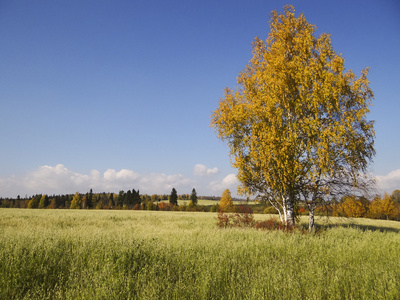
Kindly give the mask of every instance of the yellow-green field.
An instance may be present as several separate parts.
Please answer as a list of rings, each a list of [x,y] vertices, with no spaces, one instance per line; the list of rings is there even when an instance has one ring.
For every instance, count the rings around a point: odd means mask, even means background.
[[[270,232],[253,229],[219,229],[216,225],[216,213],[204,213],[140,211],[36,210],[0,209],[0,299],[400,299],[400,223],[394,222],[362,219],[350,220],[330,219],[329,224],[319,219],[320,233],[315,235],[306,235],[299,233]],[[268,218],[268,215],[256,215],[258,219]]]
[[[200,199],[198,199],[198,205],[207,206],[213,206],[211,205],[219,204],[219,200]],[[233,201],[234,206],[235,205],[240,204],[247,204],[251,205],[256,203],[254,201],[250,201],[247,203],[244,201]],[[181,205],[182,205],[186,203],[188,205],[190,201],[191,200],[178,200],[178,204]],[[164,200],[160,202],[169,202],[168,200]]]

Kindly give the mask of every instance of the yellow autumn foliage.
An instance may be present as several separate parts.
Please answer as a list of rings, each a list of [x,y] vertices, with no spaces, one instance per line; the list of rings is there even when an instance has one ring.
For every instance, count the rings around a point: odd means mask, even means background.
[[[365,171],[368,163],[374,155],[374,135],[373,122],[366,119],[373,96],[367,77],[368,69],[363,69],[358,79],[351,70],[345,71],[343,56],[334,53],[328,33],[315,37],[316,26],[309,24],[303,14],[296,18],[293,6],[285,6],[283,15],[273,11],[270,23],[270,32],[266,41],[255,38],[252,47],[253,56],[249,63],[237,78],[238,85],[235,91],[227,87],[218,107],[212,114],[211,123],[219,138],[227,142],[234,167],[238,169],[238,178],[241,183],[239,193],[244,194],[260,194],[279,202],[285,198],[292,204],[300,198],[301,189],[320,189],[316,193],[330,193],[329,188],[316,184],[323,178],[345,178],[346,182],[355,182],[358,174]]]
[[[231,193],[229,189],[226,189],[223,193],[219,203],[220,210],[221,209],[223,210],[231,208],[233,205],[233,201],[231,195]]]

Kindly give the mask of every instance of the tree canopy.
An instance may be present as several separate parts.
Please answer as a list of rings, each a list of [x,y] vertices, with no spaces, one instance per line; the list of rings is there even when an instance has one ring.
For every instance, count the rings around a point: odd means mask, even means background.
[[[302,14],[296,18],[293,6],[286,6],[282,15],[273,10],[270,25],[270,32],[265,42],[257,37],[252,46],[253,57],[238,77],[236,91],[226,87],[224,96],[220,101],[217,109],[212,115],[211,125],[216,131],[219,138],[228,143],[232,160],[232,165],[238,169],[238,178],[241,183],[239,193],[244,194],[255,194],[268,199],[277,209],[282,211],[288,224],[293,226],[296,202],[307,199],[313,202],[334,190],[339,182],[351,186],[357,186],[358,178],[367,170],[367,166],[375,153],[373,122],[366,119],[373,96],[367,77],[368,68],[361,71],[361,75],[358,79],[351,70],[345,71],[343,56],[334,53],[329,34],[323,34],[318,37],[313,36],[317,27],[308,23]]]
[[[233,205],[233,203],[230,190],[228,189],[226,189],[223,193],[219,203],[220,210],[221,208],[222,210],[231,208]]]

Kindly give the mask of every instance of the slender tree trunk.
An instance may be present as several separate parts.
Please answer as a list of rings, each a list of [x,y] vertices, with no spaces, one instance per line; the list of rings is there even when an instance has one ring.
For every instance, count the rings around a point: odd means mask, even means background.
[[[273,203],[270,199],[269,201],[270,203],[278,212],[281,223],[283,223],[282,213],[278,205]],[[282,205],[281,207],[283,207]]]
[[[282,206],[284,218],[284,224],[287,225],[287,216],[288,218],[287,211],[287,198],[283,197],[282,196],[283,201],[282,199],[282,204],[283,204]]]
[[[286,210],[286,226],[289,227],[293,227],[295,224],[294,208],[294,204],[292,199],[289,197],[288,199],[287,197]]]
[[[313,232],[314,231],[315,221],[314,215],[315,205],[314,203],[310,203],[312,204],[308,204],[309,212],[309,232]]]

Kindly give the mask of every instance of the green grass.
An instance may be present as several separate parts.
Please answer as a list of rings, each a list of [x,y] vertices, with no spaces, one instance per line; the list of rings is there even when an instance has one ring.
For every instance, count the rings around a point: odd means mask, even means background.
[[[128,211],[35,210],[0,209],[0,299],[400,299],[400,223],[365,219],[345,220],[331,218],[329,223],[319,220],[320,233],[316,235],[291,234],[250,229],[217,229],[216,224],[216,214],[210,213]],[[258,219],[269,218],[265,215],[257,215]]]

